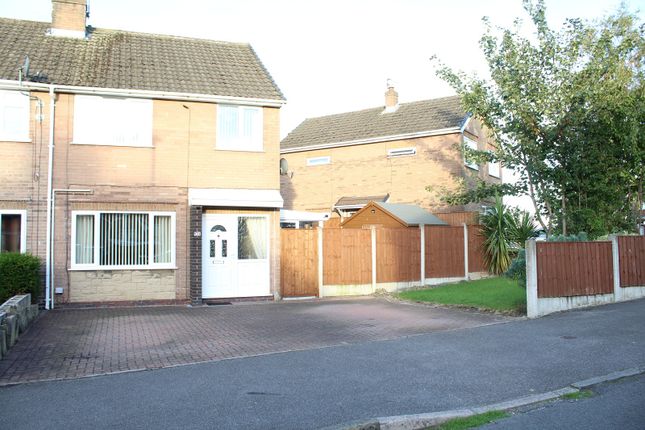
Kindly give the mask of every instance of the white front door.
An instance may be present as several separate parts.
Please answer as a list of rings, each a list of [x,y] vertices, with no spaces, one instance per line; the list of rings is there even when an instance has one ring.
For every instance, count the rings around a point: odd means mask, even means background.
[[[269,242],[269,225],[268,216],[223,214],[207,214],[203,216],[202,247],[202,298],[222,298],[264,296],[270,295]]]

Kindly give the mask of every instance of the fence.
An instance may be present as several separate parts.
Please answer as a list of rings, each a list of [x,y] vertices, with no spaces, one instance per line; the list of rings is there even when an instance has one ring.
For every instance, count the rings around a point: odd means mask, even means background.
[[[537,242],[533,240],[527,242],[526,247],[527,275],[527,313],[529,317],[536,317],[559,311],[581,307],[645,297],[645,236],[613,236],[610,241],[590,242]]]
[[[357,295],[370,294],[380,288],[393,291],[420,285],[428,285],[461,280],[484,271],[483,267],[482,246],[483,240],[477,226],[426,226],[422,228],[391,228],[351,229],[329,228],[310,230],[282,229],[281,281],[283,297]]]

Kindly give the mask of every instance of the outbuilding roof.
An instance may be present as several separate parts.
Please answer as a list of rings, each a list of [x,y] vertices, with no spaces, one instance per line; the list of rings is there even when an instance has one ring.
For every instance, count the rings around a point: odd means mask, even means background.
[[[419,206],[408,204],[401,204],[378,202],[374,202],[374,204],[380,207],[405,223],[409,226],[424,224],[427,225],[448,225],[448,224]]]
[[[292,150],[298,148],[305,150],[309,147],[329,144],[348,143],[362,140],[383,138],[448,129],[458,129],[464,124],[468,116],[461,107],[459,96],[441,98],[400,104],[394,112],[384,112],[385,107],[379,107],[363,110],[306,119],[283,139],[281,143],[281,150]]]
[[[249,44],[224,42],[200,39],[112,30],[89,27],[88,38],[80,39],[47,35],[51,23],[0,18],[0,80],[18,80],[18,71],[28,55],[30,62],[30,79],[53,84],[72,86],[169,92],[282,101],[284,96]]]

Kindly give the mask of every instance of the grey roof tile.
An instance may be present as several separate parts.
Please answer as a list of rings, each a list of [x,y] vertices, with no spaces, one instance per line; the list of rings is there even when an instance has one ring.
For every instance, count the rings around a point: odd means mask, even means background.
[[[389,113],[383,113],[385,107],[380,107],[363,110],[306,119],[282,140],[281,149],[287,149],[337,143],[414,133],[426,132],[448,128],[460,127],[468,116],[461,107],[459,97],[453,96],[408,103],[402,103],[396,111]]]
[[[376,204],[400,219],[409,225],[418,225],[422,224],[429,225],[449,225],[436,216],[428,212],[419,206],[406,204],[399,204],[380,202],[374,202]]]
[[[284,96],[250,45],[181,37],[91,28],[87,40],[52,36],[47,35],[49,23],[0,18],[0,79],[18,80],[18,70],[27,55],[30,59],[32,75],[41,70],[48,83],[73,86],[159,91],[276,100],[284,100]]]

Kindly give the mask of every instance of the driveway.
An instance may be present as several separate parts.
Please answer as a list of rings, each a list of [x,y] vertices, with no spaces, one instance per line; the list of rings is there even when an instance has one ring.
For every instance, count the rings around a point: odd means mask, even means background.
[[[433,332],[467,328],[509,321],[509,317],[468,311],[390,302],[381,298],[361,298],[363,299],[243,304],[191,308],[182,306],[91,309],[63,309],[50,311],[41,316],[0,363],[0,385],[42,380],[64,379],[135,370],[153,369],[201,362],[391,339]]]

